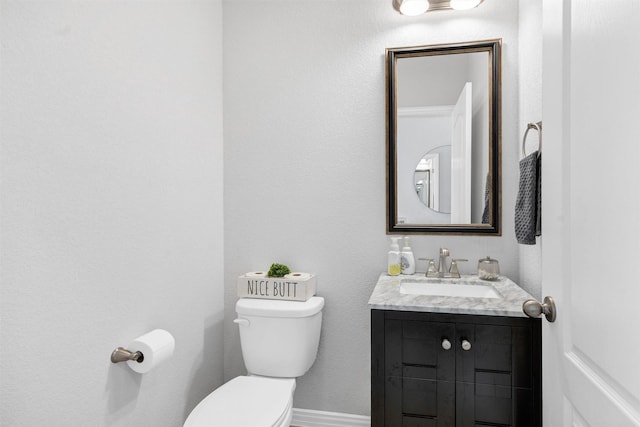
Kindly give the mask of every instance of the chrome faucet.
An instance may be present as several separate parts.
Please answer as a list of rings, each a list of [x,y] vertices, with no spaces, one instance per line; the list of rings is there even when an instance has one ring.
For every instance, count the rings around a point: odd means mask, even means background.
[[[446,277],[447,268],[446,266],[447,262],[447,258],[450,254],[448,249],[446,248],[440,248],[439,255],[439,262],[438,266],[437,277],[442,278]]]
[[[434,259],[425,259],[428,263],[428,267],[425,275],[426,277],[449,278],[460,278],[460,273],[458,267],[458,262],[463,261],[467,261],[467,259],[452,259],[449,268],[447,268],[447,259],[450,255],[448,248],[440,248],[439,255],[439,262],[436,270]]]

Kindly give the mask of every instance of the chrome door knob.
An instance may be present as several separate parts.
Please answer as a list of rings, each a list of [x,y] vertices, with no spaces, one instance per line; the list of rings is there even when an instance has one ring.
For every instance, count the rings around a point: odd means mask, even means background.
[[[466,339],[463,339],[461,342],[461,346],[464,351],[468,351],[470,350],[472,346],[470,342]]]
[[[542,314],[544,314],[548,322],[554,322],[556,318],[556,307],[554,301],[552,297],[546,296],[544,299],[544,303],[540,304],[538,301],[531,299],[524,302],[522,308],[524,313],[528,316],[532,318],[538,318]]]
[[[450,350],[452,346],[450,341],[446,338],[443,338],[441,344],[443,349],[446,350]]]

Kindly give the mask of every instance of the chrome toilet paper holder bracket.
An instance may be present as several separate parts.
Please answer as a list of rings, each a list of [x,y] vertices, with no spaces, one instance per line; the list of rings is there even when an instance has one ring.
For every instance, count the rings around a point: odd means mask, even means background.
[[[111,353],[111,357],[110,359],[113,364],[117,363],[129,361],[135,361],[139,363],[142,363],[144,359],[144,355],[140,351],[132,352],[122,347],[118,347]]]

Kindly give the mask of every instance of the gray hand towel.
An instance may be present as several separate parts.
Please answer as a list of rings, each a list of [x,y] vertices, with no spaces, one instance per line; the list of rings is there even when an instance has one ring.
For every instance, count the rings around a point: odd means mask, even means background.
[[[535,236],[541,236],[541,157],[537,151],[530,154],[520,161],[520,174],[519,187],[515,209],[515,232],[518,243],[532,245],[536,243]]]
[[[541,220],[542,216],[541,207],[541,181],[542,177],[541,172],[541,153],[537,156],[536,168],[537,176],[536,185],[537,191],[536,222],[536,236],[541,236]]]

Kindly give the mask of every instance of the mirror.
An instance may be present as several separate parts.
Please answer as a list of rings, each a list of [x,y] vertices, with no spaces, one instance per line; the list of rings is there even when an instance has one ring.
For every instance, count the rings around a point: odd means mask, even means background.
[[[387,107],[387,232],[407,234],[427,233],[500,235],[500,99],[501,39],[485,41],[404,48],[391,48],[386,50]]]

